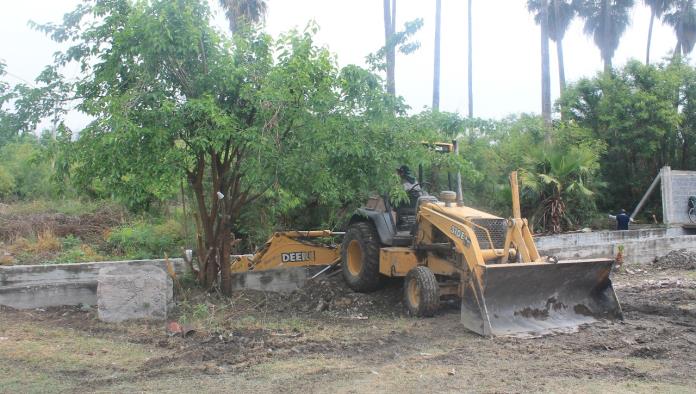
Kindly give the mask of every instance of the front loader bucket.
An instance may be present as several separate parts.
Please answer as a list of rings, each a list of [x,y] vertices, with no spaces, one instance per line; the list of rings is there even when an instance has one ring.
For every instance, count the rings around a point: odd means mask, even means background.
[[[468,329],[485,336],[531,336],[572,329],[586,323],[591,323],[603,318],[614,319],[622,319],[622,312],[609,276],[613,263],[611,259],[594,259],[578,261],[561,261],[557,263],[530,263],[492,264],[484,266],[481,284],[474,274],[465,289],[462,301],[462,322]]]

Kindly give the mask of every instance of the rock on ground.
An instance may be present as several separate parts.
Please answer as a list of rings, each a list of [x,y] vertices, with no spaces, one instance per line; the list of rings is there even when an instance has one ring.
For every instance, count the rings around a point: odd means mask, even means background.
[[[98,316],[100,320],[107,322],[119,322],[136,319],[163,320],[167,318],[167,313],[172,303],[173,295],[172,280],[164,270],[155,266],[145,266],[141,267],[117,267],[103,268],[99,271],[97,291]]]

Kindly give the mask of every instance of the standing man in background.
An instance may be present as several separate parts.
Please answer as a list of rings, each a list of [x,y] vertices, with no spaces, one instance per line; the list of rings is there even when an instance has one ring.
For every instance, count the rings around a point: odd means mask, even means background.
[[[629,222],[636,222],[632,219],[631,219],[629,215],[627,214],[625,209],[621,209],[619,214],[617,215],[613,215],[609,214],[609,218],[617,221],[617,230],[628,230]]]

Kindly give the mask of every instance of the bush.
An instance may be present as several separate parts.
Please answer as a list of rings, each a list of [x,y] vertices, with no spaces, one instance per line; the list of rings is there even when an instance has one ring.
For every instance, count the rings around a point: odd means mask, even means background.
[[[122,255],[134,259],[140,259],[159,258],[164,257],[165,253],[169,255],[178,254],[183,241],[182,228],[180,223],[171,219],[159,224],[153,224],[142,221],[130,225],[117,228],[109,233],[106,238],[108,247],[113,254]]]
[[[6,198],[15,190],[16,186],[15,180],[13,176],[4,168],[0,166],[0,198]]]
[[[53,170],[51,167],[51,160],[46,159],[47,151],[35,140],[27,139],[23,141],[11,143],[0,148],[0,155],[3,159],[3,166],[6,172],[10,173],[14,179],[14,185],[7,195],[12,195],[19,199],[34,199],[38,197],[52,197],[58,194],[58,189],[52,180]]]

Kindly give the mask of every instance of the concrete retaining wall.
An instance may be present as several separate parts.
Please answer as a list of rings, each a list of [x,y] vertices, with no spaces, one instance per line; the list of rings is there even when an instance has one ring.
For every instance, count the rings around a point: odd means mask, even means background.
[[[52,306],[85,304],[90,305],[95,305],[97,301],[96,292],[99,269],[113,266],[123,268],[153,265],[166,269],[166,264],[164,260],[142,260],[107,262],[68,264],[15,266],[0,267],[0,305],[21,309],[41,308]],[[186,269],[183,259],[169,259],[177,273],[183,273]]]
[[[674,229],[676,232],[666,228],[652,228],[648,229],[643,229],[620,231],[604,231],[571,233],[548,236],[543,236],[535,237],[535,241],[538,249],[553,249],[591,245],[621,243],[644,240],[662,238],[681,235],[680,229]]]
[[[684,249],[696,252],[696,235],[683,235],[671,236],[669,229],[650,229],[648,230],[609,231],[585,233],[577,233],[540,237],[536,239],[537,247],[542,255],[551,255],[556,256],[560,259],[583,259],[590,258],[615,257],[621,244],[624,248],[624,262],[629,263],[640,264],[649,263],[673,250]]]

